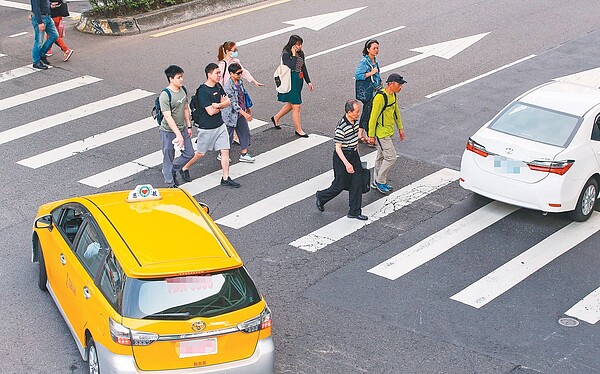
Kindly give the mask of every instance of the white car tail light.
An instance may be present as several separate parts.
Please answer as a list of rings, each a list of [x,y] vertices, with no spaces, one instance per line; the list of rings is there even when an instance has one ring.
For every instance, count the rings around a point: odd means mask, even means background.
[[[487,157],[489,154],[484,146],[481,145],[470,138],[469,138],[466,145],[466,149],[479,155],[483,157]]]
[[[532,170],[558,174],[559,175],[564,175],[571,167],[574,164],[575,160],[553,161],[544,161],[534,160],[534,161],[527,163],[528,167]]]

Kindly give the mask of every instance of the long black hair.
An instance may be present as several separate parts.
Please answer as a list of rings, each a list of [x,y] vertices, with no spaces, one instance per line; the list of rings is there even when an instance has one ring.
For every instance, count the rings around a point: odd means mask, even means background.
[[[375,39],[371,39],[367,40],[363,49],[362,54],[364,56],[368,55],[368,50],[371,46],[371,45],[375,43],[378,44],[380,43]]]
[[[284,46],[283,51],[283,52],[287,52],[290,56],[292,55],[291,48],[298,43],[303,44],[303,39],[299,36],[294,34],[290,36],[288,43]],[[304,58],[304,54],[302,50],[300,50],[296,53],[302,58]]]

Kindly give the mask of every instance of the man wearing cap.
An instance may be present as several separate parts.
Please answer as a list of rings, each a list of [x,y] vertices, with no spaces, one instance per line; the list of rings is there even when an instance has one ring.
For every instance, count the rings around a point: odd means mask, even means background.
[[[374,176],[373,187],[383,194],[387,194],[393,189],[387,182],[387,178],[390,168],[396,161],[396,151],[392,139],[396,126],[399,131],[400,141],[404,140],[405,136],[399,108],[397,102],[396,94],[402,90],[402,85],[407,82],[398,73],[391,73],[386,81],[386,87],[381,91],[377,92],[373,99],[368,129],[369,142],[376,145],[377,153],[374,170]]]

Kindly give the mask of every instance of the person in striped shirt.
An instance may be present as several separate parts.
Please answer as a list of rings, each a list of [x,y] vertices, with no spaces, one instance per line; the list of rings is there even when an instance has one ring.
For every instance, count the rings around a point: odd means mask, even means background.
[[[316,192],[316,205],[319,211],[323,212],[325,204],[344,190],[349,190],[349,210],[347,217],[352,219],[367,220],[368,216],[362,215],[362,167],[360,157],[357,150],[359,125],[357,121],[360,117],[361,104],[358,100],[352,99],[346,102],[345,107],[345,114],[339,122],[336,127],[334,140],[335,144],[335,150],[333,153],[333,161],[334,179],[330,187]]]

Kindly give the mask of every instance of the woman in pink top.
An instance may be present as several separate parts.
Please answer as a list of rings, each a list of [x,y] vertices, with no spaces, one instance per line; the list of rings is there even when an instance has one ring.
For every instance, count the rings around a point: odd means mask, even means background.
[[[224,86],[225,82],[227,82],[230,76],[228,69],[229,64],[236,63],[241,65],[243,70],[242,77],[243,78],[259,87],[265,85],[255,80],[249,71],[245,68],[243,66],[238,58],[238,49],[234,41],[228,41],[219,46],[218,57],[218,65],[222,73],[222,79],[220,83]]]

